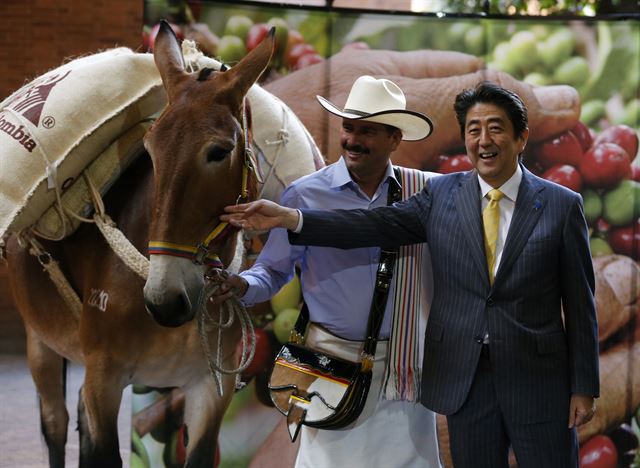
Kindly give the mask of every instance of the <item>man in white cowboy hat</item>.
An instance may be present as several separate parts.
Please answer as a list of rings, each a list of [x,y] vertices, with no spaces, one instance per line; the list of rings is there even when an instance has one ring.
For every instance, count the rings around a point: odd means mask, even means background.
[[[440,467],[436,430],[435,415],[418,403],[419,394],[422,339],[430,295],[431,274],[429,251],[424,246],[400,252],[396,265],[396,277],[389,293],[375,358],[374,374],[366,406],[356,422],[342,430],[328,430],[302,427],[300,447],[295,465],[299,467],[319,468],[339,466],[402,467]],[[355,80],[343,109],[317,95],[318,102],[327,110],[343,119],[340,137],[343,154],[337,162],[292,183],[283,194],[281,204],[295,208],[372,208],[388,204],[388,191],[398,185],[402,185],[402,197],[407,198],[422,186],[430,174],[402,168],[396,176],[390,161],[391,154],[403,140],[419,140],[428,137],[434,128],[426,115],[406,109],[405,95],[394,82],[365,75]],[[247,305],[266,301],[293,277],[296,265],[300,268],[303,296],[309,310],[310,325],[305,345],[353,361],[359,361],[365,336],[380,253],[380,248],[366,248],[347,251],[332,248],[294,247],[289,244],[286,229],[277,229],[272,231],[255,265],[238,276],[220,272],[212,276],[221,286],[215,301],[222,301],[235,293]],[[417,276],[415,265],[426,265]],[[404,287],[395,287],[401,280]]]

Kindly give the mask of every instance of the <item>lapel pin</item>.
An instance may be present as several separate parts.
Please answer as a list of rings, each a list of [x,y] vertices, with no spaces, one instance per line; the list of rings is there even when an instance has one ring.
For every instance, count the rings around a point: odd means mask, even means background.
[[[540,209],[541,207],[541,202],[539,200],[535,200],[534,203],[534,210],[536,211]]]

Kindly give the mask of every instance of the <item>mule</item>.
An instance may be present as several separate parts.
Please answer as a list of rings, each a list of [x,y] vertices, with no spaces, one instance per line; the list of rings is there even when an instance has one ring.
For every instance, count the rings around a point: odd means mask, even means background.
[[[85,366],[86,372],[79,399],[80,467],[121,467],[117,433],[117,416],[123,390],[129,383],[157,387],[181,387],[185,394],[184,419],[188,434],[186,467],[213,466],[217,437],[224,412],[234,392],[234,375],[222,377],[223,395],[219,397],[202,352],[193,318],[208,259],[217,259],[226,267],[234,256],[235,236],[215,237],[197,263],[175,249],[181,257],[168,256],[160,247],[151,255],[149,276],[146,282],[127,268],[110,249],[96,227],[85,223],[73,234],[60,242],[41,242],[48,253],[59,262],[69,282],[83,301],[80,317],[76,318],[38,263],[14,235],[8,240],[6,252],[15,303],[24,320],[27,336],[27,360],[40,398],[41,424],[52,467],[64,467],[68,419],[64,398],[64,358]],[[150,246],[193,246],[195,250],[216,226],[223,207],[237,201],[247,175],[245,149],[250,120],[245,104],[245,95],[268,65],[275,45],[273,32],[232,69],[222,72],[203,70],[198,73],[186,73],[179,43],[167,25],[162,25],[156,39],[154,57],[168,96],[168,105],[145,137],[146,153],[141,155],[104,197],[106,210],[135,247],[145,253]],[[222,345],[222,366],[232,369],[237,363],[236,348],[240,331],[236,326],[226,332]]]

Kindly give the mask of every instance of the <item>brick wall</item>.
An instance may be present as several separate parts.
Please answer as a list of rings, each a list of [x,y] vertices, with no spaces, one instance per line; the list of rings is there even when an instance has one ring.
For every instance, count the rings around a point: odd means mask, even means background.
[[[140,47],[144,4],[142,0],[0,0],[0,101],[31,79],[62,63],[67,58],[117,46],[125,46],[135,49]]]
[[[65,59],[116,46],[125,46],[135,49],[140,48],[144,0],[0,0],[0,102],[26,82],[63,63]],[[6,278],[6,266],[0,263],[0,353],[23,353],[25,348],[24,332],[21,320],[12,303]]]

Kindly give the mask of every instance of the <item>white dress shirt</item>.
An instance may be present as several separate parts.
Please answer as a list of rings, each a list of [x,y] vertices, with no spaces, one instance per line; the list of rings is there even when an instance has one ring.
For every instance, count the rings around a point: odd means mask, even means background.
[[[502,199],[498,202],[500,214],[498,236],[496,247],[496,260],[494,264],[494,278],[498,270],[507,235],[513,215],[517,196],[522,177],[522,171],[519,165],[517,165],[515,173],[501,186],[497,188],[504,194]],[[483,212],[489,202],[487,195],[493,188],[478,175],[478,179],[482,198],[481,207]]]

